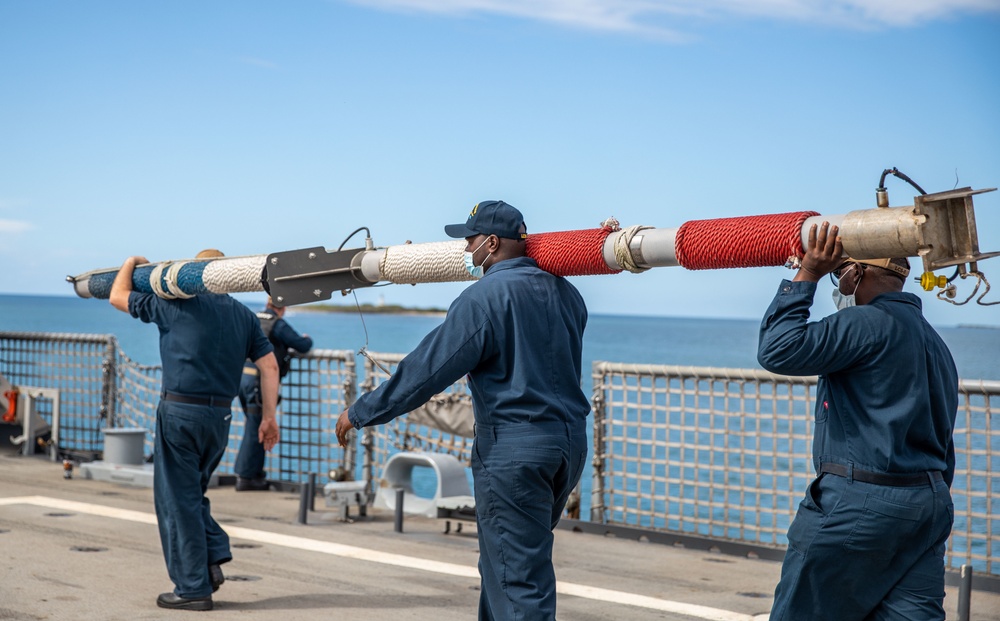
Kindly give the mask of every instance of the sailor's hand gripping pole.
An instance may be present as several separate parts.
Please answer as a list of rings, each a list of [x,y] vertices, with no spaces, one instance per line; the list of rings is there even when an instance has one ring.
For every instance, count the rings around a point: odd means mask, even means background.
[[[927,291],[936,286],[947,287],[938,298],[954,297],[954,277],[975,277],[977,285],[965,304],[985,285],[976,302],[983,304],[990,286],[977,263],[1000,253],[980,253],[972,197],[988,190],[963,189],[915,197],[913,206],[852,211],[842,215],[821,216],[816,211],[689,221],[677,228],[634,226],[623,229],[611,218],[596,229],[530,234],[527,240],[527,255],[535,259],[542,269],[561,276],[612,274],[626,270],[638,273],[656,267],[680,266],[693,270],[794,265],[801,256],[811,225],[827,221],[838,226],[846,255],[859,259],[918,256],[923,260],[924,274],[919,280]],[[267,290],[276,304],[286,306],[329,299],[333,293],[385,283],[407,284],[470,281],[462,258],[466,243],[460,240],[374,248],[370,242],[366,247],[329,252],[319,247],[256,256],[168,262],[137,268],[133,277],[133,289],[170,297],[188,297],[202,293],[228,293]],[[108,298],[117,268],[69,277],[81,297]],[[935,276],[933,271],[955,267],[955,276]]]

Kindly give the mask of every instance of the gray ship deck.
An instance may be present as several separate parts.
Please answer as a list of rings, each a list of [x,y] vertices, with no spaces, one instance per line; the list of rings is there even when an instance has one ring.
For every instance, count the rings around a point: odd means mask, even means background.
[[[407,517],[402,534],[394,531],[394,516],[384,510],[346,524],[318,498],[308,525],[297,524],[299,496],[278,491],[238,493],[229,485],[209,490],[214,514],[231,534],[235,559],[224,567],[228,580],[215,595],[214,619],[375,619],[444,621],[475,618],[478,597],[477,548],[474,525],[466,524],[462,533],[445,534],[443,520]],[[0,620],[126,620],[175,618],[198,613],[157,609],[156,594],[170,589],[155,524],[151,489],[79,478],[63,479],[61,464],[0,453]],[[740,621],[766,619],[781,563],[558,529],[556,533],[555,564],[560,587],[559,618],[570,621],[708,619]],[[976,590],[972,597],[972,620],[1000,619],[1000,595]],[[957,589],[949,586],[946,604],[950,619],[956,618]]]

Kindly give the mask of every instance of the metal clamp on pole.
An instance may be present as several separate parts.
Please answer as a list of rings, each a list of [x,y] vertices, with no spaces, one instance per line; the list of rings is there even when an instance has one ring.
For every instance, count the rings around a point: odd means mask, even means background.
[[[361,269],[361,260],[367,249],[359,248],[327,252],[323,246],[268,254],[261,279],[274,304],[280,307],[330,299],[334,291],[346,290],[371,286],[375,283],[365,278]]]

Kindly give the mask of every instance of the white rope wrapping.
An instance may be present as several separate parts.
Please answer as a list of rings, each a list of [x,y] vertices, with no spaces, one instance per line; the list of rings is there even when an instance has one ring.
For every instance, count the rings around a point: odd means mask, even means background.
[[[195,295],[186,293],[182,290],[178,282],[178,275],[180,271],[188,262],[186,261],[166,261],[158,264],[154,267],[150,275],[150,286],[153,292],[159,297],[165,299],[190,299]],[[165,281],[166,289],[162,288]]]
[[[166,261],[158,264],[154,267],[150,275],[150,286],[154,294],[163,299],[173,299],[173,296],[162,288],[162,283],[161,279],[163,270],[170,265],[171,261]]]
[[[249,255],[251,256],[217,258],[211,261],[206,266],[202,275],[202,280],[205,288],[214,293],[263,292],[263,286],[260,281],[262,271],[268,255]]]
[[[185,261],[169,262],[169,266],[166,273],[166,282],[167,288],[172,298],[187,299],[194,297],[194,295],[185,293],[180,287],[177,279],[181,268],[188,263]]]
[[[639,225],[635,225],[622,230],[617,236],[614,241],[614,252],[616,261],[621,269],[634,273],[640,273],[648,270],[650,267],[640,267],[632,254],[630,248],[631,241],[641,230],[653,228],[654,227]]]
[[[449,241],[399,245],[387,247],[378,266],[384,280],[398,284],[468,281],[473,279],[465,268],[463,257],[465,246],[465,241]]]

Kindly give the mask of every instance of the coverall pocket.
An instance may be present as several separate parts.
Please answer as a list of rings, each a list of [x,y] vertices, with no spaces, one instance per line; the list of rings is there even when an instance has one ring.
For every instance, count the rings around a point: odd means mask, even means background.
[[[825,424],[829,417],[829,407],[828,402],[824,401],[820,407],[816,408],[814,419],[815,423],[820,424]]]
[[[485,465],[484,459],[489,456],[492,445],[482,442],[477,438],[473,443],[472,451],[474,456],[471,465],[475,484],[473,491],[475,497],[477,516],[495,517],[496,512],[495,505],[493,501],[494,496],[492,488],[493,484],[490,471]]]
[[[892,557],[900,544],[913,537],[920,528],[923,507],[892,502],[870,495],[866,499],[861,514],[843,545],[846,550],[864,553],[882,557]]]
[[[513,452],[512,462],[517,472],[514,482],[514,496],[516,503],[525,504],[550,503],[554,502],[554,477],[564,462],[564,454],[562,450],[550,448],[528,447],[522,447]]]
[[[826,522],[829,516],[839,507],[846,492],[845,484],[847,480],[822,474],[808,486],[803,499],[800,503],[796,515],[791,524],[787,533],[788,546],[804,555],[808,552],[813,540]]]
[[[829,476],[824,474],[814,480],[807,488],[804,499],[800,505],[825,516],[830,514],[838,505],[843,496],[846,485],[846,480],[836,477]]]
[[[829,417],[830,403],[830,397],[827,390],[821,394],[817,394],[817,406],[814,411],[814,419],[816,423],[825,423]]]

